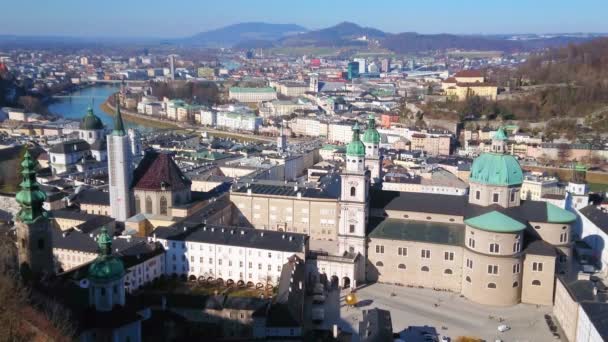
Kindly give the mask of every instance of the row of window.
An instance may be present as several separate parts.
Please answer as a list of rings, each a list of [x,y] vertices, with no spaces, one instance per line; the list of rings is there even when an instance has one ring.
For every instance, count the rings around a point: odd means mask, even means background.
[[[151,214],[153,213],[152,204],[152,200],[150,196],[146,196],[145,201],[145,208],[141,208],[141,202],[140,198],[136,194],[135,199],[135,209],[136,213],[146,213]],[[161,196],[159,201],[160,209],[160,215],[168,215],[168,204],[167,200],[165,196]]]
[[[397,252],[398,256],[407,256],[408,254],[408,248],[406,247],[398,247]],[[430,259],[431,257],[431,251],[427,249],[422,249],[421,252],[421,258],[426,259]],[[453,261],[454,259],[454,252],[451,252],[447,251],[445,252],[444,253],[444,260]],[[379,254],[384,254],[385,249],[383,245],[376,245],[376,253]]]
[[[487,288],[494,289],[498,288],[497,287],[496,283],[492,283],[492,282],[487,284]],[[532,283],[532,285],[537,286],[541,286],[541,282],[538,280],[533,280]],[[519,284],[516,280],[514,283],[513,281],[512,287],[514,287],[514,288],[519,286]],[[472,283],[471,279],[468,275],[465,279],[468,283]]]
[[[495,254],[499,254],[500,252],[500,245],[496,243],[491,243],[489,246],[489,253]],[[521,247],[521,243],[518,241],[513,244],[512,252],[515,253],[519,252]],[[468,247],[474,249],[475,249],[476,244],[475,243],[475,239],[471,237],[469,237],[468,242]]]
[[[500,198],[500,194],[498,193],[493,193],[492,196],[492,203],[499,203]],[[510,202],[515,202],[516,198],[516,191],[512,191],[511,193],[510,191]],[[475,193],[475,198],[476,200],[480,200],[481,195],[481,191],[477,190]]]

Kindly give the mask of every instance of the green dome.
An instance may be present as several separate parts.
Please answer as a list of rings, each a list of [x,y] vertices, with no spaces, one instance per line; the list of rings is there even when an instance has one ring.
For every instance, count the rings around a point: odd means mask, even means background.
[[[80,123],[80,129],[85,130],[97,130],[104,129],[104,126],[100,118],[94,114],[93,110],[90,106],[87,111],[87,113],[83,118]]]
[[[490,185],[504,186],[521,185],[523,182],[523,172],[517,160],[511,155],[492,153],[484,153],[475,159],[472,165],[469,180],[473,182]]]
[[[364,156],[365,154],[365,147],[363,143],[361,142],[360,137],[360,131],[358,123],[354,123],[356,124],[353,127],[353,137],[351,142],[347,145],[346,154],[348,156]]]
[[[380,134],[375,127],[375,118],[374,116],[370,114],[368,118],[368,125],[366,130],[363,136],[362,141],[365,143],[378,145],[380,142]]]
[[[100,254],[90,266],[89,269],[88,276],[89,280],[100,282],[107,282],[117,280],[124,276],[125,272],[124,266],[121,260],[111,254],[112,250],[111,248],[112,238],[109,236],[105,227],[104,226],[97,238],[97,242],[100,250]]]

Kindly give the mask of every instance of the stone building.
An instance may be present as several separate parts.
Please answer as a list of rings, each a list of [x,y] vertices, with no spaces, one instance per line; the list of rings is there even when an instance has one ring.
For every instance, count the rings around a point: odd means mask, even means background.
[[[494,138],[492,152],[483,154],[473,162],[470,177],[470,190],[468,198],[457,196],[387,192],[373,192],[371,201],[373,205],[372,214],[375,227],[369,235],[368,270],[368,280],[445,289],[461,293],[466,297],[478,303],[489,305],[513,305],[520,302],[547,305],[552,303],[556,272],[566,269],[565,261],[571,256],[571,225],[576,219],[575,215],[546,202],[532,201],[522,201],[519,194],[523,179],[522,170],[515,158],[505,154],[505,135],[503,131]]]

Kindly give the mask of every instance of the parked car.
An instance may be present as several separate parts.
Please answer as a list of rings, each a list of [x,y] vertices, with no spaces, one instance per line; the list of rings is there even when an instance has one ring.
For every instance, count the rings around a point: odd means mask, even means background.
[[[505,324],[501,324],[503,325],[499,325],[497,329],[500,332],[505,332],[511,329],[511,327]]]

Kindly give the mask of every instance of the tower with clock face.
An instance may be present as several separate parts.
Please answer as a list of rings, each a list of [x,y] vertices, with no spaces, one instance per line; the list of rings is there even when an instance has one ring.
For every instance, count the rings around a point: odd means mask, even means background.
[[[348,144],[346,154],[346,170],[342,173],[340,207],[340,218],[338,235],[340,256],[346,253],[353,254],[359,253],[365,257],[367,255],[366,244],[366,229],[368,217],[369,178],[366,173],[365,164],[365,146],[360,139],[360,130],[356,123],[353,129],[353,140]]]

